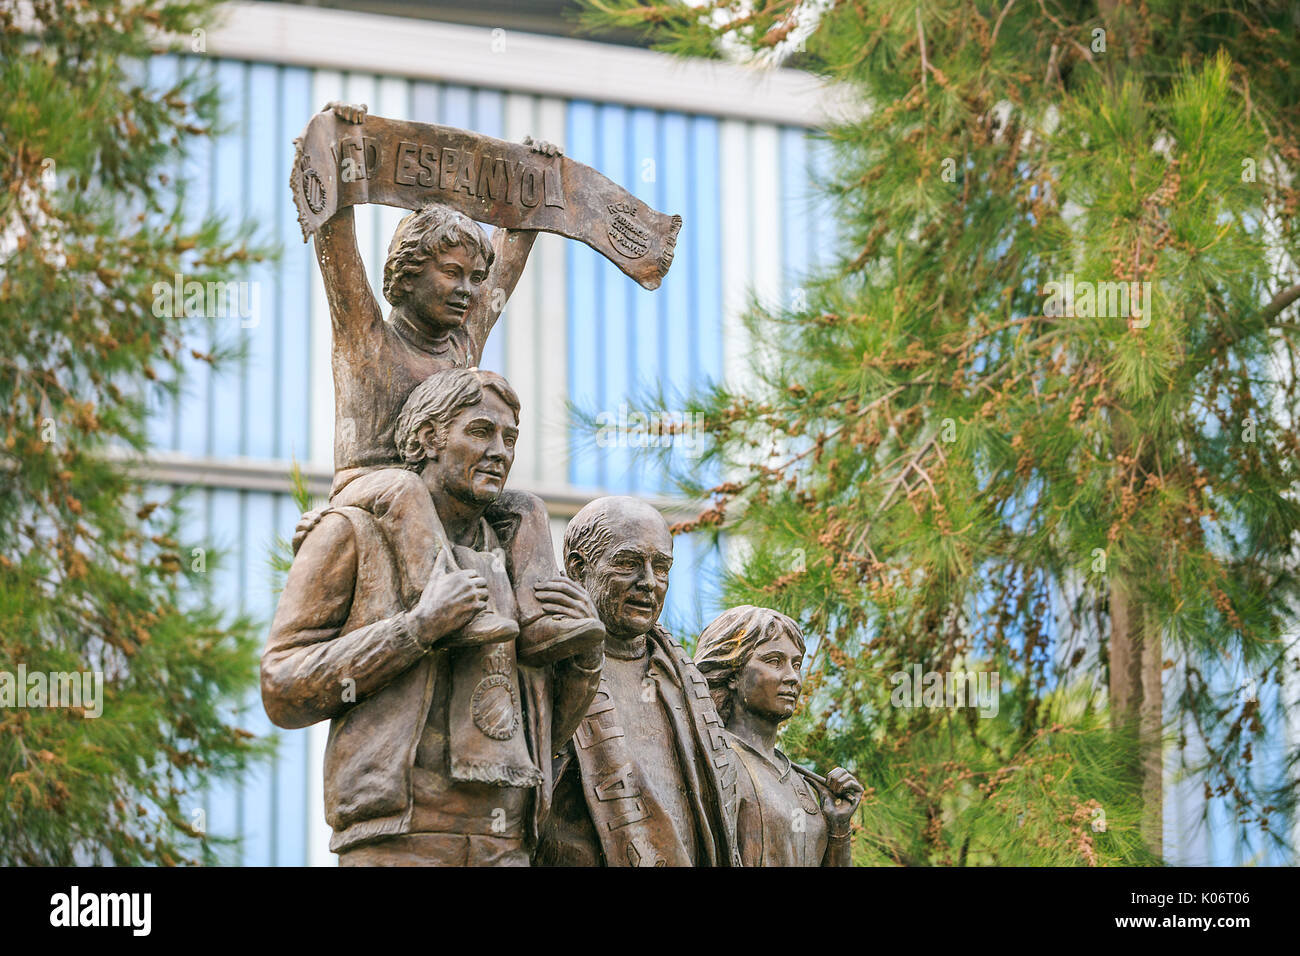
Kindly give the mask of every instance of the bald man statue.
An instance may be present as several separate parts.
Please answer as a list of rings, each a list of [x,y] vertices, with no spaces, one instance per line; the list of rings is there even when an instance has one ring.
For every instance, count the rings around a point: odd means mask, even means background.
[[[571,741],[555,756],[555,801],[534,855],[534,865],[683,866],[739,866],[735,834],[737,790],[736,764],[706,681],[679,644],[657,622],[665,600],[673,551],[672,537],[664,517],[647,503],[630,497],[603,497],[587,505],[568,524],[563,545],[565,572],[588,592],[607,631],[604,668],[597,691]],[[580,611],[562,591],[538,592],[538,599],[549,613],[572,615]]]

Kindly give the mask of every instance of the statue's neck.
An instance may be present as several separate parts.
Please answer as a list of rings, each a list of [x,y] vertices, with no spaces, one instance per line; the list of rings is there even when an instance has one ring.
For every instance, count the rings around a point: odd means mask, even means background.
[[[417,350],[434,354],[445,352],[453,344],[458,325],[436,326],[414,315],[404,303],[393,308],[389,320],[395,330],[402,339]]]
[[[730,719],[726,728],[756,751],[776,763],[775,746],[781,721],[777,720],[746,710],[740,705],[739,701],[735,701]]]
[[[451,543],[473,547],[479,528],[479,522],[487,509],[483,506],[463,501],[448,493],[440,487],[430,487],[438,516]]]
[[[648,648],[648,640],[646,634],[627,637],[607,634],[605,645],[606,654],[620,660],[640,660],[646,656]]]

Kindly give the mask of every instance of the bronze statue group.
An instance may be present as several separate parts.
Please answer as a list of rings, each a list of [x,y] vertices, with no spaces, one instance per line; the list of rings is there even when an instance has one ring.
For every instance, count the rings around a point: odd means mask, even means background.
[[[357,251],[351,207],[340,210],[316,232],[316,251],[331,311],[336,405],[335,478],[328,506],[303,516],[294,537],[295,555],[262,658],[262,696],[272,722],[290,729],[330,720],[324,764],[326,816],[340,865],[849,866],[851,818],[864,788],[840,767],[823,777],[791,762],[776,746],[778,730],[798,706],[805,641],[796,621],[774,610],[743,605],[726,611],[701,632],[693,660],[658,622],[669,584],[674,542],[663,514],[640,499],[612,495],[590,502],[568,523],[557,568],[544,504],[536,496],[506,488],[519,434],[519,398],[503,376],[476,368],[483,345],[527,259],[535,232],[497,228],[490,241],[476,221],[435,201],[405,217],[391,241],[382,286],[392,312],[384,319]],[[365,107],[327,106],[349,123],[362,122]]]

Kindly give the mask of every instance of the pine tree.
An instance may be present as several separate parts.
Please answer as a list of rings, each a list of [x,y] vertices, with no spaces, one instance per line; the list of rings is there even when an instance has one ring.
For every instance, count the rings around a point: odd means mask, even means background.
[[[835,168],[821,189],[834,206],[844,241],[834,266],[806,279],[806,308],[757,303],[746,319],[755,347],[753,376],[696,394],[688,407],[706,416],[710,462],[728,477],[712,487],[679,473],[682,491],[713,500],[691,527],[743,538],[748,556],[725,583],[726,600],[775,605],[823,639],[786,744],[811,763],[853,767],[868,786],[855,858],[868,863],[1147,863],[1161,857],[1162,760],[1204,781],[1206,797],[1227,800],[1240,826],[1284,839],[1278,824],[1294,811],[1297,752],[1280,752],[1281,682],[1295,679],[1300,507],[1297,503],[1297,166],[1300,162],[1300,14],[1291,2],[1168,2],[761,0],[686,4],[587,0],[589,25],[640,27],[668,52],[800,65],[843,87],[860,107],[825,131]],[[902,705],[894,675],[992,669],[1001,676],[999,714]]]
[[[180,274],[193,282],[230,281],[260,252],[215,219],[185,229],[185,185],[169,179],[189,138],[213,133],[216,93],[194,77],[167,89],[148,89],[131,78],[167,34],[190,39],[212,13],[210,1],[38,0],[0,7],[0,340],[0,696],[0,764],[0,864],[175,863],[216,858],[198,813],[201,787],[239,771],[265,747],[229,721],[233,705],[255,684],[258,635],[245,617],[228,618],[207,596],[213,560],[180,539],[180,497],[146,484],[138,467],[146,446],[145,417],[150,399],[177,393],[187,334],[205,326],[178,304],[161,306],[154,287]],[[103,675],[98,701],[91,678],[61,702],[81,706],[38,706],[39,684],[50,673]],[[58,703],[51,681],[44,704]]]

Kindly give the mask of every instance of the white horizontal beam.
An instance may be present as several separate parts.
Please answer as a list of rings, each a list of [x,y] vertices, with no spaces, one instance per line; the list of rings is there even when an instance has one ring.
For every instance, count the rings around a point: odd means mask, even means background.
[[[697,59],[682,59],[648,50],[566,38],[290,4],[237,2],[223,5],[219,22],[206,36],[206,53],[220,57],[350,71],[357,71],[490,88],[800,126],[819,126],[836,110],[827,86],[814,75],[792,69],[765,69]]]
[[[267,492],[290,493],[293,462],[229,457],[218,458],[196,457],[174,452],[153,451],[145,462],[138,466],[138,473],[147,479],[161,484]],[[571,517],[591,500],[608,493],[602,490],[564,486],[548,486],[524,482],[512,482],[510,487],[536,494],[543,499],[551,517]],[[299,466],[311,495],[322,500],[328,497],[333,471],[300,461]],[[679,499],[645,497],[648,502],[661,510],[673,521],[695,516],[697,509]]]

